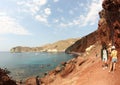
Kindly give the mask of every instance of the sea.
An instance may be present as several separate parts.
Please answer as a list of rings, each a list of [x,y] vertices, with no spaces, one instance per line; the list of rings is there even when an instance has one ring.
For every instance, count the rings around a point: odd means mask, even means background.
[[[0,52],[0,68],[5,68],[3,69],[7,68],[10,72],[9,76],[16,80],[23,80],[29,77],[34,77],[36,76],[43,77],[45,73],[47,73],[51,70],[56,68],[56,67],[61,65],[61,63],[69,60],[73,58],[74,56],[70,54],[62,53],[51,53],[43,52],[37,53],[39,52],[29,53],[30,52],[24,53],[16,53],[4,52]]]

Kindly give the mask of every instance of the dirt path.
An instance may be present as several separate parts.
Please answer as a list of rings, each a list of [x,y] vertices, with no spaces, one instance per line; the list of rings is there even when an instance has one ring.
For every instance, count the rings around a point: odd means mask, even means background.
[[[120,85],[120,64],[118,63],[116,67],[117,67],[116,71],[114,72],[108,72],[109,70],[109,68],[108,68],[104,70],[103,70],[101,66],[102,66],[101,60],[100,62],[96,63],[95,64],[88,68],[84,71],[82,73],[77,81],[78,82],[74,85]]]

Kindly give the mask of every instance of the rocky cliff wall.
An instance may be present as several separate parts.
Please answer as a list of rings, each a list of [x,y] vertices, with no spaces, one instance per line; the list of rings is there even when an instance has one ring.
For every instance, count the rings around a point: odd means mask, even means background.
[[[65,52],[67,53],[76,52],[84,52],[86,48],[90,46],[91,45],[96,44],[94,43],[99,42],[99,36],[97,31],[94,32],[90,34],[75,42],[76,43],[67,48]]]

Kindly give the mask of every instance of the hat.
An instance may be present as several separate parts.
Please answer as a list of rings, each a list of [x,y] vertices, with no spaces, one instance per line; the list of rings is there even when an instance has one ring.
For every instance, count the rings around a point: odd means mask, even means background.
[[[112,46],[112,49],[115,49],[115,46]]]

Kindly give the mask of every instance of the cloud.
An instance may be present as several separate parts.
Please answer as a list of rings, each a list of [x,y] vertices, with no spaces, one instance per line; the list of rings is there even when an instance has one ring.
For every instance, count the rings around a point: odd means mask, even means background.
[[[63,27],[67,27],[68,25],[69,24],[61,23],[60,22],[60,26]]]
[[[27,7],[34,6],[42,6],[46,4],[47,2],[47,0],[30,0],[32,1],[26,0],[27,1],[22,0],[20,1],[18,1],[17,4],[20,5],[29,6]]]
[[[89,10],[86,16],[83,17],[86,17],[84,21],[83,26],[86,26],[87,24],[94,25],[96,22],[98,18],[98,12],[103,8],[101,7],[102,1],[101,0],[95,1],[97,0],[93,0],[93,1],[90,5],[88,9]]]
[[[68,22],[70,23],[60,23],[60,26],[63,27],[73,26],[74,23],[72,22]]]
[[[49,16],[51,13],[51,9],[49,8],[45,8],[47,9],[44,9],[45,14]]]
[[[80,15],[79,17],[73,18],[75,19],[71,21],[66,23],[60,23],[61,28],[62,27],[75,26],[76,26],[76,25],[81,27],[89,25],[93,25],[96,24],[96,23],[98,19],[98,12],[103,8],[101,7],[102,1],[100,0],[94,0],[89,4],[87,4],[89,5],[85,7],[89,7],[86,9],[89,10],[85,13],[83,14],[85,15]]]
[[[34,2],[40,6],[42,6],[46,4],[47,2],[47,0],[35,0],[32,2]]]
[[[44,23],[47,23],[47,18],[45,16],[37,15],[36,14],[36,18],[35,16],[36,20],[37,20]]]
[[[47,2],[47,0],[39,0],[25,1],[21,1],[23,0],[17,2],[17,3],[20,7],[22,12],[27,12],[32,14],[33,15],[37,13],[38,11],[39,13],[40,8],[46,4]]]
[[[79,26],[83,23],[81,21],[85,20],[85,17],[82,15],[80,15],[80,16],[76,18],[70,22],[66,23],[60,23],[60,26],[63,27],[76,26],[78,25]]]
[[[51,12],[52,13],[50,8],[47,7],[46,9],[45,6],[47,4],[47,0],[28,0],[26,1],[20,1],[16,4],[20,5],[20,7],[23,13],[24,12],[25,12],[31,15],[32,15],[32,17],[40,22],[44,23],[44,24],[48,23],[48,18],[50,14],[51,16]]]
[[[32,15],[36,14],[40,9],[39,10],[38,6],[36,6],[31,8],[30,9],[31,13],[32,11]]]
[[[0,34],[10,34],[23,35],[28,35],[32,34],[30,33],[22,26],[18,23],[16,19],[10,17],[5,15],[0,15]]]
[[[53,0],[54,2],[58,2],[60,0]]]
[[[48,20],[47,20],[49,16],[50,14],[51,16],[51,9],[49,8],[45,8],[44,11],[45,12],[41,14],[37,14],[35,17],[35,19],[43,23],[48,24]]]

